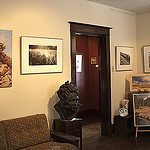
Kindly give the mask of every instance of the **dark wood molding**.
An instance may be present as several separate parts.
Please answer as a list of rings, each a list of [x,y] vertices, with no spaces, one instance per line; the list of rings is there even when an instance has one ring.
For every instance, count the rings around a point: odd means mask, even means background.
[[[110,63],[110,36],[109,38],[110,30],[112,28],[99,26],[93,25],[85,24],[73,22],[69,22],[70,24],[71,44],[71,78],[72,82],[76,85],[76,35],[77,33],[91,35],[96,35],[99,39],[99,43],[98,41],[99,47],[99,66],[100,80],[100,91],[101,107],[100,111],[101,113],[102,131],[102,135],[109,136],[111,135],[111,129],[112,131],[111,122],[111,82]]]

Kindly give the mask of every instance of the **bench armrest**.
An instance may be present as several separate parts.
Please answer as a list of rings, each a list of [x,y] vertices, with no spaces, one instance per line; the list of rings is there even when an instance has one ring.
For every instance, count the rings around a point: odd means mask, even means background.
[[[65,133],[59,132],[54,130],[50,130],[50,133],[53,140],[57,142],[68,143],[75,145],[77,148],[79,144],[79,138]]]

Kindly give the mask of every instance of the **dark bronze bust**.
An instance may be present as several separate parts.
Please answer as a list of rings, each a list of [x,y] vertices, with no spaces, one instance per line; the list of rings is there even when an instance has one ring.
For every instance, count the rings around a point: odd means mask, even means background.
[[[66,84],[61,85],[58,91],[57,92],[58,96],[60,99],[61,100],[57,102],[54,107],[55,109],[59,114],[61,119],[64,120],[71,120],[76,114],[79,110],[81,106],[81,105],[78,100],[79,100],[79,95],[78,97],[79,93],[77,87],[71,82],[67,81],[67,82],[64,83]]]

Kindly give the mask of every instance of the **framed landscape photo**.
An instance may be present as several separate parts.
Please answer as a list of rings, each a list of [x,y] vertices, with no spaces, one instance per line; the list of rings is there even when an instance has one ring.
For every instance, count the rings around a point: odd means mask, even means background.
[[[141,90],[142,91],[147,90],[145,91],[150,91],[150,74],[141,74],[139,75],[131,75],[130,86],[130,91],[136,91]]]
[[[150,45],[146,45],[148,46],[143,46],[143,52],[144,58],[143,59],[144,67],[144,71],[145,73],[149,73],[150,71]]]
[[[133,102],[134,118],[134,126],[137,127],[150,126],[150,93],[146,93],[144,94],[134,94],[133,97]]]
[[[133,47],[129,47],[117,46],[116,49],[116,71],[128,71],[133,70]]]
[[[37,37],[30,37],[22,36],[21,39],[21,74],[27,74],[42,73],[61,72],[62,72],[62,39],[43,38]]]

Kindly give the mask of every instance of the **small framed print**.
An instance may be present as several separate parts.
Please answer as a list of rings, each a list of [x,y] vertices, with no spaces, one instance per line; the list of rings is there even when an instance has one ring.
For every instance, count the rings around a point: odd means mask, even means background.
[[[150,71],[150,45],[146,45],[148,46],[143,46],[143,53],[144,57],[143,61],[144,67],[144,73],[149,73]]]
[[[128,71],[133,70],[133,47],[129,47],[117,46],[116,49],[116,71]]]
[[[96,57],[91,57],[91,64],[97,64],[97,62]]]
[[[43,38],[37,37],[28,37],[24,36],[22,37],[21,38],[21,74],[29,74],[42,73],[61,72],[62,72],[62,39]]]
[[[76,55],[76,72],[82,72],[82,55]]]

